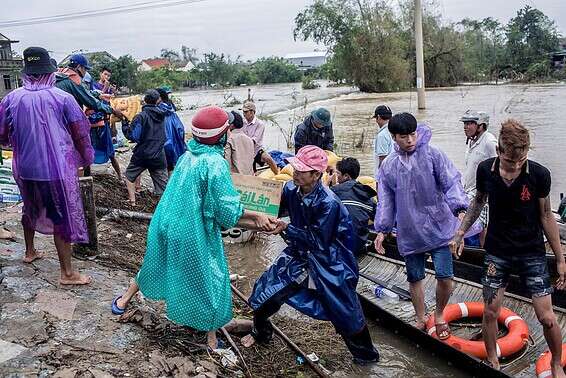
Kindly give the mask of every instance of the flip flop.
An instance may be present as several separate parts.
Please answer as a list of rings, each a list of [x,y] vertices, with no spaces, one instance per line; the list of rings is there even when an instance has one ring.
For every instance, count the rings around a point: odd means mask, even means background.
[[[440,322],[442,323],[437,323],[435,324],[437,337],[441,340],[445,340],[449,338],[451,336],[451,332],[449,326],[449,324],[445,322]]]
[[[119,296],[113,299],[111,309],[114,315],[120,315],[124,314],[125,310],[125,307],[124,309],[120,308],[117,304],[117,301],[123,297],[121,296]]]
[[[23,262],[27,264],[30,264],[37,260],[43,259],[45,256],[45,254],[41,252],[37,251],[36,250],[36,255],[30,260],[26,260],[26,258],[22,259]]]

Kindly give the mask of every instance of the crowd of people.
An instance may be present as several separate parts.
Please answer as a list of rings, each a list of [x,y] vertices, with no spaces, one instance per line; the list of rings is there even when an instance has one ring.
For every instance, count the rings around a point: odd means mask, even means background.
[[[122,315],[138,291],[149,299],[165,301],[169,320],[207,333],[209,348],[218,349],[217,330],[233,322],[230,279],[220,231],[234,227],[280,235],[288,245],[256,281],[249,302],[254,311],[248,335],[241,339],[245,347],[271,340],[273,329],[269,319],[285,303],[314,318],[331,322],[358,364],[377,362],[380,356],[372,341],[356,291],[359,276],[356,257],[367,249],[370,230],[375,232],[374,249],[385,254],[383,243],[388,234],[395,235],[400,254],[404,257],[417,328],[423,329],[431,316],[439,339],[447,339],[452,334],[443,314],[453,289],[453,259],[461,255],[464,245],[484,247],[486,254],[482,283],[485,306],[483,333],[490,365],[500,368],[496,348],[497,319],[510,273],[518,274],[532,297],[532,302],[552,354],[552,370],[555,377],[565,377],[561,367],[562,334],[553,312],[550,293],[566,288],[566,269],[556,221],[550,207],[551,172],[528,158],[530,138],[528,129],[516,120],[503,121],[497,139],[489,130],[489,117],[485,112],[469,111],[460,118],[467,141],[464,176],[443,152],[430,144],[432,130],[409,113],[394,113],[389,106],[379,105],[373,113],[378,128],[374,143],[376,190],[357,181],[361,164],[353,157],[342,158],[336,165],[329,164],[328,153],[335,148],[331,113],[325,108],[314,109],[296,129],[294,136],[295,155],[284,160],[293,167],[293,179],[284,185],[278,218],[244,209],[230,174],[254,175],[265,164],[277,175],[280,167],[263,144],[265,125],[257,116],[254,102],[244,102],[241,113],[210,106],[198,110],[190,125],[192,138],[185,144],[185,130],[166,87],[150,89],[144,94],[142,111],[130,121],[109,103],[116,90],[111,84],[111,69],[102,68],[98,82],[91,82],[89,61],[82,54],[72,55],[66,67],[58,69],[45,49],[34,47],[24,50],[23,86],[7,95],[0,104],[0,144],[11,146],[14,152],[13,171],[24,201],[22,221],[26,246],[25,263],[43,257],[34,247],[34,232],[53,235],[61,266],[61,285],[87,285],[93,280],[72,268],[71,243],[87,242],[88,235],[79,188],[79,174],[90,175],[90,165],[111,162],[117,176],[125,180],[130,204],[135,206],[140,174],[148,170],[156,194],[161,196],[149,227],[145,257],[140,270],[126,291],[112,301],[112,313]],[[115,155],[110,115],[120,118],[124,136],[135,144],[128,166],[123,174]],[[431,255],[437,280],[435,312],[427,314],[424,298],[425,259]],[[556,255],[558,282],[551,283],[546,260],[543,234]]]

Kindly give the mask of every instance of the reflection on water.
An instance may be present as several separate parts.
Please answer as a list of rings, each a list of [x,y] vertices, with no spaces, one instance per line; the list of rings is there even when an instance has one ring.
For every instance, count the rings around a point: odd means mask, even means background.
[[[381,359],[379,364],[360,368],[356,370],[355,377],[417,377],[421,378],[436,377],[465,377],[463,372],[451,366],[446,360],[436,357],[433,352],[421,348],[407,339],[397,335],[392,331],[380,325],[372,319],[367,319],[372,338],[380,353]],[[226,252],[229,257],[231,272],[248,277],[240,282],[248,282],[241,290],[246,294],[250,294],[256,278],[260,276],[270,263],[282,250],[286,245],[280,237],[276,236],[266,237],[262,236],[251,242],[236,244],[225,243]],[[286,316],[297,316],[293,309],[284,306],[280,314]],[[337,337],[336,342],[342,342],[341,338]],[[227,237],[224,241],[230,241]]]

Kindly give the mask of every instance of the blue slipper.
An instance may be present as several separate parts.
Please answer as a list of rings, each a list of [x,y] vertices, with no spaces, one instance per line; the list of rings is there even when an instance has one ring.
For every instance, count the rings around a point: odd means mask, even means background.
[[[223,340],[219,339],[217,339],[217,344],[215,349],[211,349],[210,347],[207,348],[209,352],[213,353],[212,352],[217,349],[225,349],[226,346]]]
[[[124,314],[125,311],[126,310],[119,307],[118,308],[117,301],[123,296],[117,296],[112,302],[111,310],[114,315],[120,315]]]

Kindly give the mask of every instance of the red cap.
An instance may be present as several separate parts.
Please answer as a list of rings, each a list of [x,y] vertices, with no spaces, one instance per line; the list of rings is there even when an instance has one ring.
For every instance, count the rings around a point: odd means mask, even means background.
[[[324,172],[327,168],[328,162],[328,158],[325,152],[321,148],[312,145],[308,145],[301,148],[297,153],[295,157],[288,158],[286,159],[289,164],[291,164],[294,169],[299,172],[304,172],[313,171]]]
[[[229,125],[229,116],[222,108],[215,106],[210,106],[201,109],[196,113],[192,120],[191,132],[196,140],[201,143],[210,145],[217,144],[228,129]]]

